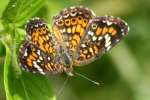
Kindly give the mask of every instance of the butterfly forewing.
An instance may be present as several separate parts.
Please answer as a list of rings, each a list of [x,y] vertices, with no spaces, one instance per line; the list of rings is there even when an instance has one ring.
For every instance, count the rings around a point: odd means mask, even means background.
[[[87,8],[85,8],[81,6],[77,7],[72,7],[65,9],[58,14],[58,15],[54,17],[54,21],[53,30],[56,36],[58,41],[63,41],[63,42],[66,47],[64,48],[66,48],[69,55],[74,57],[74,53],[76,53],[78,45],[80,44],[81,39],[84,35],[85,34],[85,30],[88,24],[90,19],[91,19],[95,16],[93,12]]]
[[[122,20],[118,18],[116,18],[112,16],[106,16],[104,17],[97,17],[92,19],[89,24],[87,28],[86,29],[86,33],[82,40],[78,50],[79,56],[75,61],[74,64],[76,66],[85,65],[90,63],[98,58],[107,51],[108,51],[128,34],[128,27],[126,23]]]
[[[50,32],[46,24],[43,20],[38,18],[33,18],[35,19],[32,19],[28,22],[26,26],[27,38],[30,42],[31,41],[36,45],[42,50],[46,53],[53,55],[57,54],[56,53],[56,50],[54,50],[55,42],[54,43],[55,39],[53,36],[55,36],[51,33]]]

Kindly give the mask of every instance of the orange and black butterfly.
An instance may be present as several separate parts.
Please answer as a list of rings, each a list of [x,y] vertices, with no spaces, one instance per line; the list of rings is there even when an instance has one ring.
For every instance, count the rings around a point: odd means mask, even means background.
[[[127,35],[129,30],[127,23],[120,19],[112,16],[108,16],[100,17],[96,16],[93,11],[92,11],[87,8],[80,6],[76,7],[72,7],[65,9],[53,18],[54,20],[52,27],[52,32],[48,29],[47,25],[42,19],[38,18],[34,18],[29,21],[26,26],[26,30],[27,34],[26,39],[22,45],[21,45],[19,53],[19,60],[24,69],[31,72],[36,73],[45,74],[50,73],[55,74],[64,72],[69,74],[73,72],[73,67],[76,66],[80,66],[88,64],[99,58],[106,52],[108,51]]]

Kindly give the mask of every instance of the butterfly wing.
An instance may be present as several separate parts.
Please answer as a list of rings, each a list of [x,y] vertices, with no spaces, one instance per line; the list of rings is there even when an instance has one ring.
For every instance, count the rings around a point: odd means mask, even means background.
[[[31,72],[43,74],[48,73],[53,73],[53,74],[62,72],[64,67],[63,65],[63,61],[59,59],[61,59],[61,57],[58,51],[58,47],[55,46],[55,38],[52,33],[51,34],[45,22],[44,21],[38,18],[34,18],[29,21],[26,26],[27,38],[21,47],[19,51],[19,58],[21,65],[26,70]]]
[[[21,47],[20,50],[19,54],[19,58],[21,65],[25,70],[30,72],[43,74],[50,73],[54,74],[63,72],[63,65],[60,63],[61,61],[54,59],[52,55],[50,54],[48,54],[46,53],[37,46],[31,42],[27,41],[25,41]]]
[[[103,17],[97,17],[92,19],[89,24],[87,28],[86,29],[86,33],[84,37],[82,38],[80,46],[78,47],[78,51],[79,57],[74,61],[74,65],[77,66],[84,65],[88,64],[92,62],[98,58],[103,54],[108,51],[114,46],[128,34],[128,27],[126,23],[122,20],[118,18],[116,18],[112,16],[107,16]]]
[[[85,34],[85,30],[88,24],[90,19],[91,19],[95,16],[93,12],[87,8],[85,8],[81,6],[77,7],[72,7],[65,9],[62,11],[56,16],[54,18],[53,32],[54,32],[58,41],[64,41],[60,43],[65,43],[62,45],[66,46],[63,48],[67,49],[68,54],[74,59],[77,56],[73,55],[78,53],[75,52],[77,52],[77,48],[80,43],[81,39],[84,35]]]

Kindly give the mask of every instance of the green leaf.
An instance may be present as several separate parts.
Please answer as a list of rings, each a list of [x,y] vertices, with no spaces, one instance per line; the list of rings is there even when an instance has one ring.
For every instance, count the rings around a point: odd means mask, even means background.
[[[3,13],[2,19],[5,20],[2,22],[6,25],[10,25],[8,24],[11,23],[16,24],[14,25],[18,27],[23,25],[26,21],[27,20],[31,17],[45,4],[45,0],[11,0],[7,6],[7,7]]]
[[[2,15],[3,9],[4,11],[7,4],[8,4],[9,0],[1,0],[0,7],[0,18]]]
[[[15,45],[14,46],[10,46],[11,42],[12,44],[14,40],[12,42],[10,36],[6,36],[6,38],[2,40],[1,40],[4,45],[6,50],[6,54],[4,66],[4,83],[6,95],[7,100],[55,100],[55,97],[52,91],[52,88],[47,77],[42,75],[29,73],[23,71],[22,73],[18,65],[16,52]]]

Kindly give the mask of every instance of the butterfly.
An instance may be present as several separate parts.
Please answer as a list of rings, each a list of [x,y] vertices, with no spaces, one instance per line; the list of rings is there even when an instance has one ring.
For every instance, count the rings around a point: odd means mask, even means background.
[[[26,33],[27,33],[25,41],[22,44],[19,50],[19,56],[18,58],[21,65],[25,70],[34,73],[46,74],[50,73],[54,74],[61,73],[66,73],[68,74],[73,72],[73,68],[76,66],[82,66],[91,63],[99,58],[117,44],[128,34],[129,28],[126,22],[121,19],[117,17],[109,16],[96,16],[94,12],[91,10],[85,7],[81,6],[75,6],[77,7],[73,7],[67,8],[61,11],[55,16],[53,18],[52,31],[50,31],[45,21],[37,17],[33,18],[27,22],[26,27]]]

